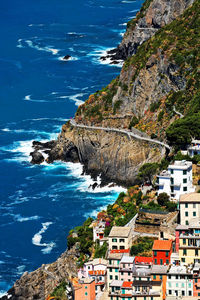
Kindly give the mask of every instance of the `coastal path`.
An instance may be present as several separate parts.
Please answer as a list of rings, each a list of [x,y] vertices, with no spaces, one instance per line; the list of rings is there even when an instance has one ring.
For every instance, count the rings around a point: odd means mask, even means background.
[[[111,132],[115,132],[127,135],[129,138],[130,140],[131,138],[131,137],[136,139],[152,143],[157,144],[163,147],[164,147],[170,151],[171,149],[171,147],[169,145],[158,140],[153,139],[146,137],[141,136],[130,131],[121,129],[107,127],[103,127],[91,126],[81,124],[77,124],[75,120],[73,119],[71,119],[70,122],[71,125],[78,128],[88,129],[97,130],[101,130]]]

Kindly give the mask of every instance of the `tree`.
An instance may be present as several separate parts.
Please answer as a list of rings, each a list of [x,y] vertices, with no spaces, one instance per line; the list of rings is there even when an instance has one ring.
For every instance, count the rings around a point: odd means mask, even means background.
[[[145,181],[149,181],[147,182],[152,183],[152,176],[155,175],[159,167],[159,164],[155,163],[147,163],[143,165],[139,170],[138,178],[141,179],[144,184]]]
[[[161,192],[157,198],[157,201],[160,206],[166,206],[167,204],[168,201],[169,203],[169,198],[168,193],[167,195],[164,191],[162,194]]]

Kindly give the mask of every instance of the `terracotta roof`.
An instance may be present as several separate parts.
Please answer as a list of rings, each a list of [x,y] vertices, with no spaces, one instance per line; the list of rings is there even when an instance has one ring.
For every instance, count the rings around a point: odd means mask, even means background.
[[[122,249],[118,250],[110,250],[111,255],[112,254],[117,253],[129,253],[130,251],[130,249]]]
[[[99,283],[95,283],[95,285],[104,285],[106,283],[104,282],[97,282]]]
[[[200,202],[200,193],[187,193],[189,194],[184,194],[180,196],[180,203],[191,202],[191,203]]]
[[[132,294],[121,294],[122,297],[132,297]]]
[[[153,258],[151,257],[140,257],[136,256],[135,258],[135,262],[137,265],[137,263],[152,264],[153,262]]]
[[[91,275],[105,275],[105,271],[103,270],[96,270],[94,271],[89,271],[88,273]]]
[[[132,288],[132,284],[133,282],[124,281],[122,285],[122,288]]]
[[[165,250],[170,251],[172,247],[172,240],[155,240],[153,245],[153,249],[151,250]]]

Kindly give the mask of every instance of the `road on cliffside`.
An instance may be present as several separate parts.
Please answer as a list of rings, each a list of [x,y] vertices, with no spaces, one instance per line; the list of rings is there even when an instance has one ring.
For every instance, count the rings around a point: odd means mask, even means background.
[[[84,129],[101,130],[120,133],[127,135],[129,138],[130,139],[132,137],[139,140],[146,141],[152,143],[157,144],[163,147],[164,147],[170,151],[171,149],[171,147],[169,145],[162,142],[158,140],[150,139],[152,138],[143,137],[137,134],[131,132],[127,130],[120,129],[114,128],[104,127],[90,126],[81,124],[77,124],[75,120],[71,118],[70,123],[73,127],[83,128]]]

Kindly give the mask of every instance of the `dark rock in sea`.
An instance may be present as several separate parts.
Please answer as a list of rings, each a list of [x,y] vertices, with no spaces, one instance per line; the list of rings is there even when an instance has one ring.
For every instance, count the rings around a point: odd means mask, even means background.
[[[30,154],[32,157],[31,163],[34,164],[42,164],[40,163],[44,162],[44,157],[39,151],[35,150],[35,151],[30,153]]]
[[[68,60],[72,57],[70,55],[66,55],[62,58],[65,60]]]
[[[37,141],[33,141],[32,146],[35,150],[51,149],[55,147],[57,142],[54,140],[46,142],[45,143]]]

